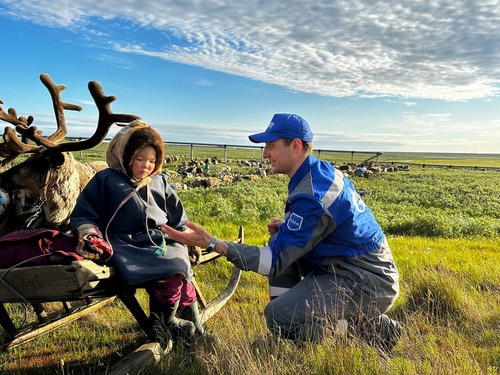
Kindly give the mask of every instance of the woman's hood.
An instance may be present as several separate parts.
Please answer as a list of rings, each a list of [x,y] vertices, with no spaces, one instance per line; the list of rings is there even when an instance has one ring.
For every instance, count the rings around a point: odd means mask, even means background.
[[[123,128],[113,137],[108,146],[106,153],[106,161],[109,167],[120,170],[127,175],[132,178],[130,164],[135,154],[142,148],[148,146],[152,146],[157,151],[155,168],[151,175],[153,175],[161,172],[165,156],[164,143],[159,133],[143,121],[139,119],[132,122]]]

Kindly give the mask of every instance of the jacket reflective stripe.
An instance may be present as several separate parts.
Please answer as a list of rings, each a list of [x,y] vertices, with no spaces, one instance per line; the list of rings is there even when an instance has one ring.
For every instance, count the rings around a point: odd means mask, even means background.
[[[264,246],[266,247],[261,247],[259,248],[260,252],[260,255],[258,268],[257,273],[267,276],[270,274],[271,267],[272,263],[272,252],[269,246]]]
[[[344,177],[343,172],[335,168],[335,178],[332,184],[321,200],[327,209],[337,198],[338,198],[342,191],[344,187]]]

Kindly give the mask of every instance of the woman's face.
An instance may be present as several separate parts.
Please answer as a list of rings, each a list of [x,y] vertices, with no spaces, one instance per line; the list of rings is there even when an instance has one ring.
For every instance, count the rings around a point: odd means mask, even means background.
[[[156,151],[152,146],[147,146],[141,149],[140,149],[133,159],[131,165],[131,169],[134,179],[141,180],[150,175],[154,171],[156,164]]]

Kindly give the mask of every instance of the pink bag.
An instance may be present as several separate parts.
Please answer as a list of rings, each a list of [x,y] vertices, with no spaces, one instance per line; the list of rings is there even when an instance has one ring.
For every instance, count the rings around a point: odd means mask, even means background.
[[[37,229],[29,229],[12,232],[0,237],[0,269],[10,268],[16,266],[22,267],[69,263],[75,260],[82,260],[83,258],[74,252],[76,247],[77,242],[72,235],[66,234],[56,230],[43,228]]]

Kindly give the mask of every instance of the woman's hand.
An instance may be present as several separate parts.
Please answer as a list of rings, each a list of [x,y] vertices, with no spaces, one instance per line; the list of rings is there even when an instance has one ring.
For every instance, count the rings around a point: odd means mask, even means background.
[[[192,231],[184,231],[186,232],[179,231],[165,224],[162,224],[161,229],[164,234],[169,238],[175,241],[185,244],[189,246],[198,246],[202,248],[206,248],[210,244],[212,237],[204,228],[193,223],[187,220],[186,225]]]

